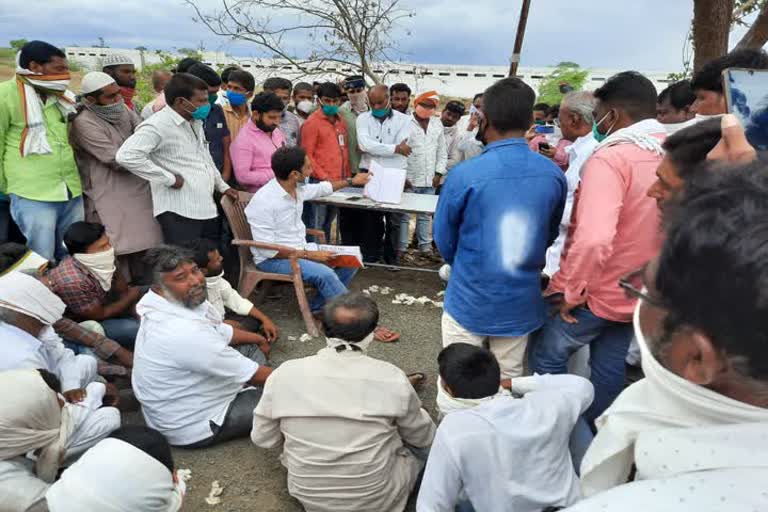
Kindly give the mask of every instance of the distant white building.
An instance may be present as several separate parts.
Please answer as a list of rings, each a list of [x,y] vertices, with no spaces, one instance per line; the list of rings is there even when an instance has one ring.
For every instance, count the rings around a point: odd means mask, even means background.
[[[387,84],[404,82],[416,93],[436,89],[441,95],[468,98],[484,90],[498,80],[507,76],[508,68],[504,66],[477,66],[473,65],[393,63],[374,67],[374,71],[381,74]],[[352,74],[354,69],[331,62],[310,75],[304,74],[288,62],[284,60],[235,57],[221,52],[203,52],[203,62],[214,67],[237,65],[254,75],[257,86],[269,77],[281,76],[294,81],[313,81],[336,80],[342,76]],[[142,52],[126,49],[91,47],[68,47],[64,49],[69,60],[75,61],[90,70],[101,68],[101,59],[112,52],[128,55],[139,69],[144,65],[162,63],[162,58],[154,52]],[[520,67],[517,74],[537,92],[540,82],[553,71],[555,67]],[[585,89],[599,88],[609,77],[622,70],[610,69],[591,69]],[[651,80],[659,92],[669,85],[668,72],[638,70]]]

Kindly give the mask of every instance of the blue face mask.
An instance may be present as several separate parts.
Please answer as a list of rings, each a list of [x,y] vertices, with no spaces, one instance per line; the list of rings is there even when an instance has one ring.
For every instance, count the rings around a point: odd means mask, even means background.
[[[232,106],[239,106],[244,104],[248,100],[245,94],[232,91],[228,90],[226,94],[227,98]]]
[[[371,112],[372,116],[373,116],[380,119],[388,116],[390,111],[390,107],[389,106],[381,109],[372,109]]]
[[[322,109],[323,113],[327,116],[334,116],[338,113],[339,109],[339,106],[333,105],[322,105]]]
[[[190,111],[185,108],[186,111],[191,115],[193,119],[198,120],[205,120],[208,116],[212,108],[210,103],[206,103],[205,105],[197,107],[194,111]],[[189,104],[195,106],[191,102],[185,99],[184,101]]]
[[[593,121],[592,133],[596,141],[600,143],[607,139],[610,133],[615,125],[615,123],[609,128],[605,134],[599,132],[599,127],[606,118],[610,113],[609,111],[602,117],[600,121],[596,122]]]

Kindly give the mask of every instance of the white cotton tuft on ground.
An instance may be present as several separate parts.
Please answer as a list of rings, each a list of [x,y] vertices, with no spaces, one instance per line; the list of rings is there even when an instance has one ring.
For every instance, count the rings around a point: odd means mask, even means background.
[[[211,486],[211,490],[209,494],[205,499],[206,503],[210,505],[217,505],[221,503],[220,495],[223,493],[224,487],[220,485],[218,480],[212,482]]]

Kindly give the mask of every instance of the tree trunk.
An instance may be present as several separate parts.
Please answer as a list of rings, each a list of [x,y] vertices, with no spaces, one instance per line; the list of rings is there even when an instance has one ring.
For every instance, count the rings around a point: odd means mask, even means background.
[[[695,53],[694,58],[694,72],[699,70],[708,61],[726,54],[728,50],[728,39],[735,0],[694,0],[693,43]]]
[[[761,9],[756,19],[752,25],[736,46],[735,49],[750,48],[762,48],[768,41],[768,2],[766,2]]]

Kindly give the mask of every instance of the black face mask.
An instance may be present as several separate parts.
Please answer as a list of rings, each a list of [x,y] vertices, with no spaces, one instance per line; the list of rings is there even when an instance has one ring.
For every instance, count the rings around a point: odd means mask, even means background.
[[[267,126],[267,125],[263,123],[261,119],[260,119],[255,122],[255,123],[258,128],[263,131],[267,133],[271,133],[275,130],[276,126]]]

